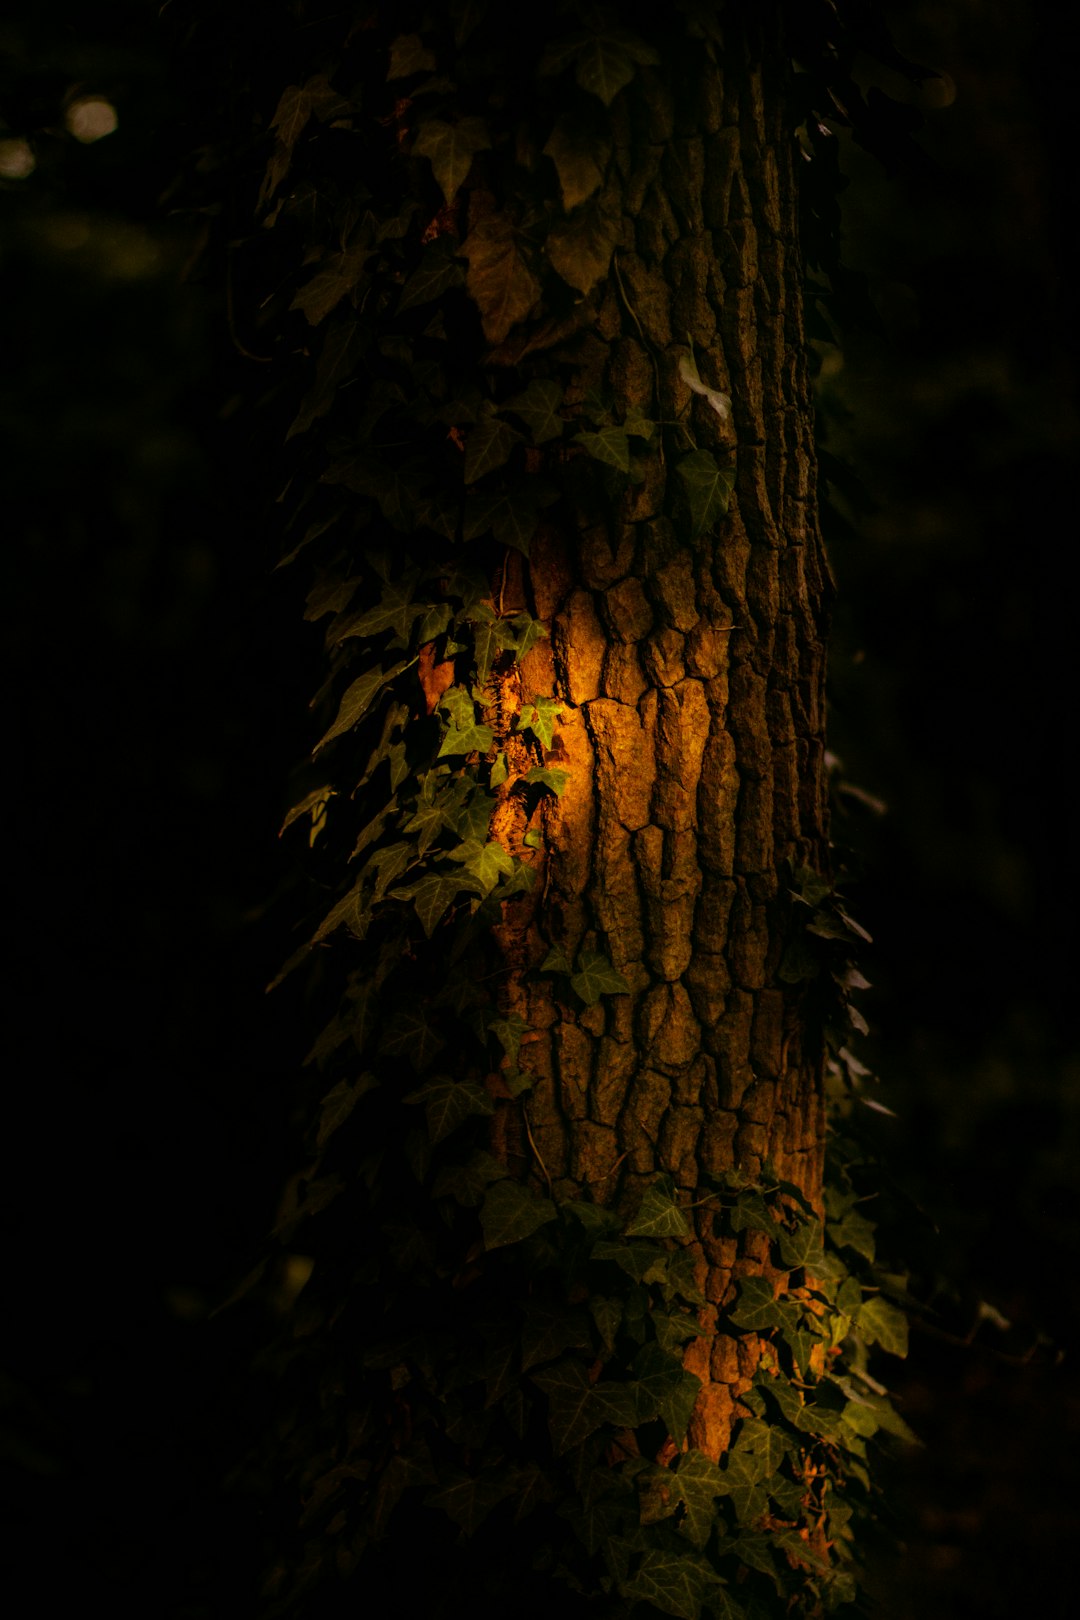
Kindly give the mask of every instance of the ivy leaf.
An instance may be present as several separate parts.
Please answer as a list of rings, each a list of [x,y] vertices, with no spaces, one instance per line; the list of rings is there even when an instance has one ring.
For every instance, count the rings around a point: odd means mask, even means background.
[[[574,442],[579,443],[589,456],[624,473],[628,473],[630,469],[630,457],[629,438],[624,428],[610,426],[595,432],[582,431],[574,435]]]
[[[776,1234],[783,1265],[790,1270],[806,1268],[816,1275],[815,1268],[824,1258],[821,1230],[815,1221],[800,1222],[793,1232],[780,1227]]]
[[[522,709],[518,719],[518,729],[529,729],[546,750],[552,747],[556,717],[565,710],[566,705],[557,699],[541,696]]]
[[[697,1335],[699,1329],[694,1319],[685,1312],[671,1314],[654,1309],[651,1314],[651,1320],[658,1344],[666,1353],[679,1355],[686,1340]]]
[[[366,1093],[378,1086],[375,1076],[366,1071],[354,1083],[343,1079],[322,1100],[315,1148],[321,1150],[334,1132],[340,1127],[351,1114],[357,1103]]]
[[[471,484],[490,472],[505,464],[517,443],[522,442],[522,435],[495,416],[481,420],[471,431],[466,444],[464,474],[466,484]]]
[[[524,1324],[521,1337],[522,1351],[521,1371],[525,1372],[535,1365],[555,1359],[568,1349],[589,1348],[591,1341],[587,1316],[582,1310],[559,1305],[541,1304],[529,1304],[524,1309]]]
[[[360,358],[367,343],[367,337],[358,321],[338,321],[327,331],[320,353],[313,385],[303,400],[298,414],[290,426],[286,439],[306,431],[330,409],[339,384],[349,376]]]
[[[425,1498],[425,1505],[441,1509],[470,1538],[497,1504],[516,1491],[516,1475],[507,1468],[496,1472],[489,1469],[475,1476],[455,1470],[450,1482]]]
[[[722,1477],[724,1491],[731,1497],[740,1523],[750,1523],[767,1510],[766,1494],[760,1482],[766,1477],[766,1460],[761,1454],[732,1451],[728,1453]]]
[[[483,886],[483,893],[488,895],[495,886],[501,876],[513,874],[515,863],[513,857],[496,841],[489,841],[477,849],[465,862],[466,870],[475,876]]]
[[[492,666],[499,652],[503,650],[505,645],[504,633],[500,622],[493,618],[475,621],[473,632],[473,642],[478,684],[482,686],[486,683]],[[491,747],[491,739],[486,746]]]
[[[625,1229],[625,1236],[689,1238],[692,1230],[677,1202],[673,1178],[663,1173],[647,1190],[635,1218]]]
[[[604,994],[630,993],[630,986],[626,980],[612,965],[608,958],[601,953],[590,950],[582,950],[577,957],[577,972],[571,977],[571,986],[587,1005],[592,1005]],[[535,773],[529,772],[530,779]]]
[[[559,437],[565,425],[559,412],[564,398],[561,386],[553,380],[533,379],[522,393],[515,395],[502,406],[500,410],[515,413],[525,424],[533,443],[538,445]]]
[[[762,1277],[745,1277],[739,1280],[739,1296],[736,1308],[729,1313],[729,1319],[735,1326],[747,1331],[762,1332],[785,1325],[785,1314],[779,1302],[774,1298],[772,1284]]]
[[[438,1481],[426,1442],[414,1442],[407,1451],[393,1453],[380,1479],[372,1511],[372,1529],[376,1540],[385,1535],[390,1516],[406,1489],[422,1485],[432,1485]]]
[[[704,1549],[709,1540],[716,1522],[717,1514],[715,1503],[717,1496],[727,1493],[721,1470],[700,1451],[690,1450],[679,1456],[675,1473],[675,1487],[684,1506],[685,1516],[679,1527],[681,1532],[699,1550]]]
[[[313,751],[314,758],[329,742],[353,728],[364,716],[378,692],[388,683],[409,666],[407,662],[401,661],[385,671],[378,667],[368,670],[348,687],[342,697],[337,716],[332,725],[316,745]]]
[[[707,1301],[698,1286],[695,1275],[696,1262],[693,1253],[685,1249],[669,1256],[665,1289],[665,1301],[670,1304],[675,1297],[680,1298],[688,1304],[703,1306]]]
[[[563,946],[556,944],[551,947],[538,971],[542,973],[560,973],[568,975],[572,974],[573,968],[570,960]]]
[[[734,486],[735,474],[733,468],[720,468],[709,451],[699,448],[681,459],[677,465],[676,470],[684,485],[689,506],[692,537],[697,537],[719,520],[728,510],[730,494]]]
[[[386,81],[391,81],[427,71],[434,71],[437,64],[433,54],[416,34],[403,34],[396,37],[390,44],[390,63]]]
[[[763,1459],[762,1477],[768,1477],[777,1473],[790,1446],[780,1428],[755,1418],[746,1418],[741,1423],[735,1447],[736,1451],[756,1454]]]
[[[530,769],[523,780],[528,784],[536,783],[548,788],[558,798],[563,792],[570,774],[567,770],[557,767],[537,766]],[[629,991],[629,986],[623,980],[623,988]],[[621,979],[621,974],[615,976]],[[591,955],[595,953],[583,953]]]
[[[403,1004],[396,1009],[378,1047],[381,1055],[405,1057],[418,1072],[428,1066],[446,1043],[428,1020],[426,1010],[421,1006]]]
[[[709,1587],[721,1584],[721,1578],[705,1559],[696,1555],[649,1548],[645,1553],[637,1570],[631,1577],[619,1581],[619,1590],[622,1596],[651,1604],[663,1613],[679,1617],[683,1620],[698,1620]]]
[[[464,889],[472,890],[472,884],[464,882],[460,876],[441,873],[427,873],[414,884],[390,891],[390,898],[411,899],[418,918],[424,930],[426,937],[431,938],[437,925],[459,893]]]
[[[637,1282],[643,1282],[646,1278],[660,1280],[665,1275],[669,1256],[665,1249],[644,1243],[621,1243],[616,1241],[602,1240],[594,1245],[591,1258],[597,1261],[611,1261]]]
[[[269,202],[288,171],[296,142],[306,126],[313,109],[312,96],[307,86],[288,85],[282,93],[271,121],[271,128],[275,134],[275,146],[264,175],[259,195],[260,205]]]
[[[595,1389],[582,1362],[568,1357],[552,1366],[531,1374],[532,1381],[549,1397],[549,1429],[556,1454],[560,1456],[585,1439],[606,1421],[604,1404],[596,1398]]]
[[[429,607],[418,629],[417,638],[420,645],[433,641],[446,631],[452,618],[452,609],[449,603],[440,603]]]
[[[541,289],[519,250],[512,220],[507,215],[492,215],[481,221],[463,243],[461,252],[468,260],[467,289],[479,310],[485,335],[490,343],[499,344],[506,338],[511,328],[530,313],[540,298]]]
[[[633,1368],[639,1391],[639,1422],[659,1415],[676,1445],[682,1444],[693,1407],[701,1388],[701,1381],[696,1375],[685,1370],[680,1357],[664,1351],[657,1342],[645,1343],[635,1358]]]
[[[729,1214],[729,1223],[733,1233],[739,1233],[748,1228],[768,1233],[771,1237],[776,1236],[778,1228],[769,1206],[760,1193],[750,1190],[740,1193]]]
[[[508,1172],[492,1155],[481,1150],[473,1154],[465,1165],[450,1164],[439,1171],[431,1192],[434,1198],[451,1197],[465,1207],[474,1207],[481,1204],[491,1183],[507,1176]]]
[[[908,1354],[908,1323],[904,1312],[880,1295],[869,1297],[862,1305],[855,1316],[855,1331],[867,1344],[877,1342],[886,1352],[902,1358]]]
[[[442,758],[446,756],[467,755],[473,752],[486,753],[491,749],[493,741],[493,733],[490,727],[475,723],[462,730],[454,729],[449,730],[444,737],[437,757]]]
[[[340,300],[356,289],[371,253],[368,249],[352,248],[328,256],[314,276],[296,293],[289,309],[301,309],[311,326],[319,324],[336,306]]]
[[[465,280],[465,267],[455,255],[453,244],[447,236],[440,236],[427,246],[418,266],[404,285],[398,305],[398,313],[433,301],[452,288],[463,285]]]
[[[621,40],[597,35],[587,40],[577,54],[575,62],[575,76],[580,87],[585,91],[598,97],[607,108],[614,98],[634,77],[635,59]],[[654,63],[660,59],[645,46],[646,58]]]
[[[876,1250],[874,1237],[875,1225],[855,1209],[848,1209],[840,1219],[828,1223],[827,1234],[834,1247],[849,1247],[869,1261],[873,1262]]]
[[[495,1183],[486,1194],[480,1216],[486,1250],[490,1250],[522,1241],[542,1226],[555,1219],[558,1213],[553,1202],[534,1193],[521,1183],[509,1178]]]
[[[494,1112],[494,1102],[482,1085],[472,1080],[455,1081],[448,1075],[439,1075],[404,1097],[405,1103],[423,1103],[429,1134],[434,1145],[451,1135],[469,1116],[489,1115]]]
[[[621,226],[619,198],[606,191],[591,199],[550,230],[545,241],[545,250],[551,264],[563,281],[583,295],[587,295],[608,273]]]
[[[616,1335],[623,1316],[623,1306],[620,1300],[606,1296],[594,1295],[589,1298],[588,1305],[603,1347],[608,1353],[613,1349]]]
[[[490,149],[491,142],[485,122],[477,117],[467,117],[453,124],[437,119],[427,120],[419,126],[412,148],[413,154],[426,157],[430,160],[435,178],[441,189],[447,204],[452,204],[460,187],[467,177],[475,156],[479,151]]]
[[[610,135],[595,121],[568,113],[559,118],[543,150],[544,155],[550,157],[557,171],[564,209],[569,212],[588,199],[601,185],[610,159],[612,147]]]
[[[402,639],[406,637],[414,620],[426,611],[428,604],[412,602],[412,594],[416,584],[415,571],[386,587],[378,603],[362,612],[349,615],[334,633],[331,645],[352,637],[369,637],[393,629]]]

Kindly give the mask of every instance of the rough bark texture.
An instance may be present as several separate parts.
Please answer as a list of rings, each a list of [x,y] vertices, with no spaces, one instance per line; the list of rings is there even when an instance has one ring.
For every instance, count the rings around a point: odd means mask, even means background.
[[[547,814],[541,879],[500,933],[513,973],[508,1002],[531,1026],[521,1063],[535,1076],[527,1138],[517,1103],[496,1122],[496,1146],[538,1172],[537,1158],[560,1195],[587,1186],[598,1201],[629,1198],[659,1169],[693,1190],[701,1172],[739,1168],[755,1178],[767,1159],[819,1206],[823,1155],[822,1053],[808,1035],[799,990],[777,980],[787,915],[782,861],[827,866],[823,751],[824,607],[830,587],[816,513],[812,409],[805,357],[793,142],[776,65],[783,53],[734,52],[718,76],[687,41],[611,108],[620,190],[610,186],[606,207],[619,206],[613,270],[576,310],[557,358],[566,363],[578,392],[609,387],[619,416],[634,405],[666,423],[689,422],[696,444],[738,464],[730,515],[696,541],[663,511],[671,468],[660,455],[616,515],[583,508],[577,533],[549,526],[535,540],[524,590],[552,633],[529,657],[505,704],[553,693],[567,704],[556,740],[571,774],[563,798]],[[740,1275],[762,1271],[768,1245],[759,1233],[720,1239],[708,1208],[696,1211],[707,1308],[685,1364],[705,1381],[689,1442],[718,1457],[757,1360],[751,1335],[736,1343],[715,1333],[716,1315]],[[575,1013],[552,978],[532,975],[552,944],[605,950],[633,990]],[[693,353],[705,384],[732,396],[730,423],[680,378],[680,361]],[[500,828],[511,844],[523,829]]]

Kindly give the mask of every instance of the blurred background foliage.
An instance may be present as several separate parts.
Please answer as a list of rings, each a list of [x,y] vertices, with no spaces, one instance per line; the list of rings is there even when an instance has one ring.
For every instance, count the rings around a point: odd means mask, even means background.
[[[200,265],[200,222],[170,213],[178,177],[207,160],[206,110],[165,49],[156,0],[45,0],[0,24],[0,266],[5,361],[0,382],[6,509],[1,617],[9,738],[4,877],[10,932],[5,1207],[9,1314],[0,1365],[0,1484],[11,1543],[33,1574],[37,1608],[72,1593],[126,1613],[210,1620],[244,1614],[246,1500],[216,1487],[231,1437],[259,1420],[261,1391],[240,1369],[261,1329],[258,1315],[206,1315],[258,1244],[289,1168],[294,1079],[310,1033],[295,997],[262,989],[288,948],[295,854],[275,837],[316,680],[317,637],[299,622],[298,582],[273,570],[272,470],[249,408],[257,365],[233,341],[225,288]],[[1080,419],[1073,156],[1076,62],[1045,0],[898,0],[884,7],[901,50],[940,73],[921,87],[866,71],[922,119],[923,166],[888,176],[838,126],[847,264],[868,274],[877,324],[818,347],[822,433],[833,479],[828,541],[841,588],[831,675],[832,732],[853,907],[873,934],[867,1051],[896,1117],[878,1129],[896,1174],[934,1223],[911,1237],[916,1279],[931,1307],[898,1380],[907,1415],[929,1444],[898,1467],[889,1493],[908,1551],[879,1570],[881,1603],[896,1618],[1070,1613],[1059,1594],[1080,1525],[1069,1468],[1079,1438],[1080,1046],[1074,1033],[1071,781],[1077,675],[1071,582]]]

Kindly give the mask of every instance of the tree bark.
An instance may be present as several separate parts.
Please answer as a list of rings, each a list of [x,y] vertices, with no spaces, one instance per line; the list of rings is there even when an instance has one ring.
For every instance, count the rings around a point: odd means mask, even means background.
[[[565,1195],[634,1202],[658,1170],[692,1191],[701,1173],[740,1170],[755,1181],[767,1162],[820,1209],[824,1139],[822,1045],[808,1023],[804,991],[777,978],[789,918],[784,865],[828,868],[824,755],[824,622],[830,582],[817,519],[812,400],[806,366],[794,143],[783,52],[737,30],[719,72],[685,39],[611,108],[619,212],[611,271],[574,312],[573,329],[553,352],[569,378],[568,401],[608,389],[620,420],[633,410],[691,428],[694,442],[737,464],[729,516],[694,542],[672,517],[673,473],[662,454],[616,510],[579,509],[576,528],[546,524],[533,544],[524,589],[550,631],[499,695],[503,707],[549,694],[564,701],[555,759],[570,769],[566,790],[544,815],[542,877],[531,895],[511,905],[499,939],[512,973],[507,1005],[528,1023],[521,1063],[536,1081],[527,1106],[530,1144],[520,1103],[505,1101],[493,1128],[499,1150]],[[718,1458],[758,1360],[752,1340],[718,1335],[715,1322],[738,1277],[763,1271],[769,1245],[760,1233],[718,1236],[712,1211],[697,1210],[697,1250],[708,1305],[685,1362],[704,1382],[689,1442]],[[535,974],[551,946],[604,950],[632,990],[577,1012],[554,978]],[[731,421],[684,379],[692,356],[705,387],[731,396]],[[513,359],[530,338],[504,344],[495,359]],[[523,830],[510,819],[500,829],[511,848]]]

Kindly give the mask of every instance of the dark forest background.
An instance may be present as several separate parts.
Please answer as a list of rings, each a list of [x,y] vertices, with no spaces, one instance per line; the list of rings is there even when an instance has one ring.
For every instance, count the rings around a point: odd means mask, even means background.
[[[166,50],[154,2],[43,0],[0,23],[0,442],[3,448],[4,915],[7,920],[0,1457],[5,1557],[20,1567],[27,1616],[74,1597],[118,1615],[235,1620],[245,1609],[250,1499],[218,1490],[224,1458],[265,1412],[265,1390],[238,1372],[264,1324],[254,1310],[209,1319],[209,1309],[253,1259],[291,1163],[296,1074],[312,1034],[294,992],[262,993],[290,946],[302,849],[276,839],[318,675],[318,635],[301,621],[301,578],[275,570],[274,479],[249,398],[259,342],[199,260],[200,221],[171,211],[207,137],[197,92]],[[1080,1059],[1074,996],[1075,480],[1079,451],[1075,57],[1048,5],[1011,0],[899,0],[885,9],[901,49],[941,74],[918,89],[876,77],[920,116],[925,165],[889,176],[840,131],[846,262],[868,273],[879,326],[819,350],[825,448],[857,469],[828,520],[840,595],[832,670],[832,747],[841,764],[837,838],[852,846],[851,906],[873,935],[865,1051],[897,1116],[880,1124],[895,1176],[929,1215],[911,1245],[928,1311],[895,1383],[926,1448],[898,1460],[887,1490],[907,1551],[878,1563],[880,1601],[896,1619],[1072,1613],[1061,1596],[1080,1529],[1072,1464],[1080,1438]],[[78,107],[96,96],[116,111],[112,134],[80,141]]]

